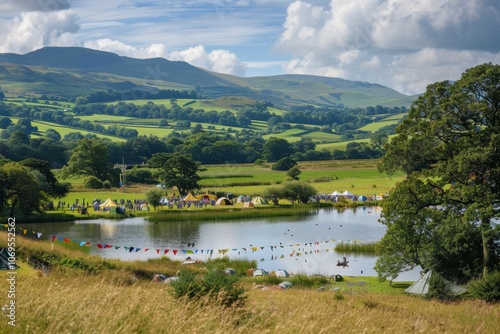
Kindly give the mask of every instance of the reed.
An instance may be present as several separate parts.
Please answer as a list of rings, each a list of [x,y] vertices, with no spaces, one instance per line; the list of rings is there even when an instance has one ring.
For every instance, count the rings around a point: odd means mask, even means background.
[[[377,251],[377,242],[363,243],[352,243],[348,242],[350,243],[337,243],[334,248],[336,252],[342,253],[359,254],[375,255]]]
[[[226,209],[178,210],[161,211],[151,215],[147,218],[151,222],[164,222],[184,220],[195,221],[214,221],[227,220],[250,219],[266,218],[310,215],[315,213],[315,208],[311,206],[302,206],[276,207],[272,206],[267,208],[256,208],[246,209],[242,208]]]

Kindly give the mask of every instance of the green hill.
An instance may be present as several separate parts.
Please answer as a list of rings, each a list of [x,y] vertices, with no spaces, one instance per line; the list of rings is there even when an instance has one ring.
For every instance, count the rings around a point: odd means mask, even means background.
[[[70,98],[88,95],[93,92],[111,89],[118,91],[126,91],[138,89],[152,91],[160,89],[195,90],[203,97],[215,99],[233,97],[272,102],[275,106],[283,108],[300,105],[312,105],[320,107],[363,107],[380,105],[389,107],[400,106],[408,107],[415,97],[410,97],[378,84],[307,75],[282,75],[276,76],[244,78],[207,71],[184,62],[174,62],[162,58],[140,59],[119,56],[112,53],[77,47],[46,47],[23,55],[8,53],[0,55],[0,86],[6,93],[16,96],[56,95]]]

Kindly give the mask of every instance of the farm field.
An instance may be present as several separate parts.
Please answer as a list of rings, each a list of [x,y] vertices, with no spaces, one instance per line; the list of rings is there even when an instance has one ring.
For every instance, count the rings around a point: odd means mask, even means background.
[[[327,161],[299,162],[298,167],[303,172],[299,175],[300,181],[308,183],[316,189],[318,193],[330,194],[335,191],[342,192],[348,190],[352,194],[370,196],[388,193],[393,186],[402,179],[404,175],[397,175],[391,178],[384,174],[379,173],[377,169],[378,160],[345,160],[341,161]],[[200,173],[201,179],[199,193],[212,193],[219,192],[253,196],[261,195],[270,187],[276,187],[283,183],[287,176],[285,171],[276,171],[271,169],[271,164],[258,165],[250,164],[228,164],[224,165],[204,165],[205,171]],[[129,185],[125,189],[93,190],[83,189],[83,177],[72,177],[62,181],[71,183],[74,189],[64,198],[59,200],[72,204],[76,199],[89,201],[95,198],[105,199],[109,197],[121,199],[143,199],[146,191],[154,187],[154,185]],[[177,189],[169,189],[165,191],[170,197],[177,193]],[[55,170],[56,177],[59,174]]]

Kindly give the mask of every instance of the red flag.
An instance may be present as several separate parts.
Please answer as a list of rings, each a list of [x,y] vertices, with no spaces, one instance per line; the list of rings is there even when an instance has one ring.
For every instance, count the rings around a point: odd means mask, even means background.
[[[167,254],[169,251],[169,249],[165,249],[164,252],[164,254]]]
[[[52,237],[52,242],[54,242],[57,238],[54,234]]]
[[[102,244],[97,244],[97,246],[100,250],[101,249],[103,248]]]
[[[112,248],[112,245],[108,244],[107,244],[103,247],[106,248]]]
[[[63,239],[66,243],[70,241],[68,238],[65,238]]]
[[[156,249],[156,251],[159,255],[160,252],[160,249]]]
[[[176,255],[178,251],[179,250],[173,250],[174,255]]]

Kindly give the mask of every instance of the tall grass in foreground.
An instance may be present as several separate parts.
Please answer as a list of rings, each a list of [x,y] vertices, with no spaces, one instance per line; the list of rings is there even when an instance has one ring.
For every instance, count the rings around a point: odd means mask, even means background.
[[[8,326],[8,317],[0,316],[0,333],[233,333],[249,333],[255,331],[270,333],[330,333],[334,332],[369,333],[498,333],[500,304],[488,304],[475,300],[467,300],[451,303],[444,303],[403,295],[402,290],[368,277],[357,278],[347,277],[345,282],[337,283],[321,278],[312,278],[298,275],[286,279],[293,280],[294,284],[291,289],[285,290],[274,288],[278,281],[260,281],[251,277],[240,277],[246,301],[242,307],[222,307],[208,298],[195,301],[173,298],[171,285],[151,281],[153,273],[165,273],[169,276],[175,274],[183,265],[165,258],[142,261],[125,262],[116,260],[105,260],[56,245],[52,251],[53,258],[79,260],[75,262],[65,260],[48,276],[43,276],[37,271],[28,269],[26,263],[21,263],[22,270],[16,277],[16,327]],[[20,259],[30,252],[51,252],[51,243],[25,239],[20,236],[16,240],[16,252]],[[7,271],[2,271],[0,277],[0,305],[8,305],[7,286]],[[207,272],[202,263],[188,267],[199,275]],[[85,270],[80,264],[91,267],[100,266],[101,271]],[[262,290],[252,288],[263,282],[269,289]],[[225,266],[233,263],[223,261],[215,264]],[[6,232],[1,232],[0,240],[6,240]],[[319,291],[319,285],[326,288]],[[0,241],[0,247],[6,242]]]
[[[113,275],[88,276],[60,274],[47,277],[27,276],[18,279],[16,295],[17,308],[16,328],[7,325],[7,318],[2,317],[0,332],[17,333],[234,333],[247,333],[255,331],[270,333],[330,333],[334,332],[367,333],[498,333],[499,304],[490,305],[476,301],[466,301],[450,304],[424,300],[404,295],[388,295],[359,291],[354,293],[341,288],[337,291],[318,291],[314,289],[275,289],[259,290],[246,286],[247,303],[241,308],[225,308],[205,300],[194,302],[174,299],[171,295],[171,287],[165,284],[141,281],[127,284],[113,279]],[[6,294],[1,294],[0,299],[2,306],[6,301]]]

